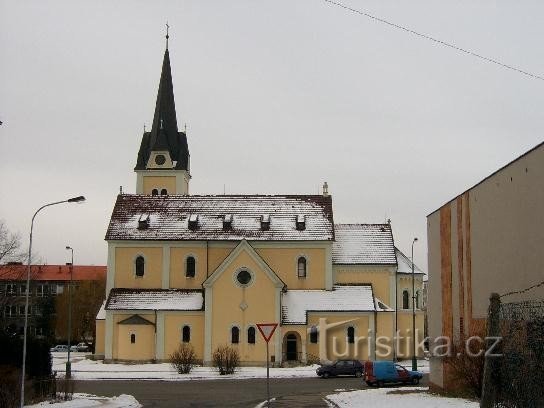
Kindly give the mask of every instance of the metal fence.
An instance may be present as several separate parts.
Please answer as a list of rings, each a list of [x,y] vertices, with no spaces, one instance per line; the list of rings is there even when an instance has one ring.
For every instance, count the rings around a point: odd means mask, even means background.
[[[483,391],[481,407],[488,408],[544,408],[544,301],[531,301],[508,303],[502,303],[499,295],[494,294],[491,299],[490,310],[488,318],[488,336],[501,338],[498,346],[486,356]],[[495,340],[488,339],[491,345]]]

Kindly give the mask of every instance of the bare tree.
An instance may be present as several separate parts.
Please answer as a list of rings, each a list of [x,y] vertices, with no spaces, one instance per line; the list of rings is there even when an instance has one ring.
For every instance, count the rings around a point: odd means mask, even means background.
[[[89,345],[90,339],[95,339],[95,319],[104,299],[106,280],[92,281],[75,281],[72,296],[72,334],[73,344],[80,342],[84,342]],[[63,338],[67,336],[67,330],[69,299],[69,291],[66,287],[62,294],[56,297],[55,308],[56,309],[55,330],[57,335]]]
[[[11,262],[20,262],[24,260],[24,254],[21,250],[21,238],[19,233],[14,233],[10,232],[6,225],[4,220],[0,220],[0,264]]]

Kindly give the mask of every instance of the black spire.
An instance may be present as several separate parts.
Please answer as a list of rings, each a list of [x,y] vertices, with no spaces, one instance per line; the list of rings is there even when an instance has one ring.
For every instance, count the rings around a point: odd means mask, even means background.
[[[151,151],[168,150],[171,157],[176,163],[175,169],[179,169],[188,170],[188,163],[189,153],[185,132],[178,132],[173,88],[169,52],[167,47],[164,54],[160,81],[157,96],[155,109],[151,132],[144,132],[135,170],[145,170]],[[168,46],[168,31],[166,37]]]

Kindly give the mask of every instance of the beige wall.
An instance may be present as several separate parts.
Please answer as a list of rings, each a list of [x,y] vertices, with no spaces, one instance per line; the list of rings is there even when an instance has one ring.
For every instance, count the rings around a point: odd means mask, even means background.
[[[169,194],[176,194],[176,176],[143,176],[143,194],[151,195],[153,188],[158,189],[159,195],[162,188],[166,188]]]
[[[97,355],[104,355],[105,353],[105,321],[103,320],[95,320],[96,326],[95,346],[95,350],[94,354]]]
[[[401,310],[403,306],[403,291],[408,289],[409,297],[409,310],[412,310],[412,276],[408,274],[397,274],[397,301],[398,309]],[[419,300],[421,308],[423,299],[423,282],[422,275],[415,275],[414,284],[416,294],[419,290],[420,295]],[[393,308],[395,308],[395,305],[389,305]]]
[[[391,274],[395,270],[390,267],[385,266],[383,267],[360,265],[334,265],[333,268],[335,280],[335,283],[345,284],[350,283],[360,284],[361,283],[368,283],[372,284],[374,295],[386,304],[392,307],[395,305],[389,305],[390,301],[390,290],[391,283]]]
[[[376,318],[376,339],[382,337],[376,345],[376,360],[391,360],[394,355],[393,350],[395,346],[394,343],[394,336],[395,312],[383,312],[381,313],[377,313]]]
[[[289,289],[325,289],[326,250],[323,248],[289,248],[285,247],[281,248],[271,247],[273,248],[256,248],[256,251],[263,259],[287,285]],[[307,274],[306,278],[298,278],[297,269],[297,261],[300,256],[306,257],[307,263]]]
[[[182,330],[183,326],[188,325],[190,328],[190,344],[193,346],[197,359],[203,360],[204,354],[204,312],[166,312],[164,319],[164,359],[169,359],[169,357],[179,346],[182,342]]]
[[[246,251],[242,251],[228,266],[215,282],[213,286],[211,320],[212,318],[212,328],[211,349],[212,353],[220,345],[226,344],[235,347],[239,351],[241,359],[246,362],[266,363],[266,350],[262,339],[257,332],[256,344],[247,344],[247,330],[250,325],[267,322],[276,322],[276,310],[281,306],[277,302],[277,291],[274,284],[261,268]],[[235,281],[235,274],[240,268],[248,269],[253,275],[252,284],[245,288],[240,287]],[[235,325],[240,328],[240,344],[231,344],[230,329]],[[274,338],[279,334],[275,333],[273,338],[270,342],[270,355],[275,355],[282,350],[276,350]]]
[[[206,258],[207,254],[206,247],[192,247],[184,248],[172,247],[170,250],[170,259],[169,282],[170,288],[177,288],[198,289],[202,289],[202,284],[207,277],[207,260]],[[193,256],[196,261],[195,265],[196,269],[195,278],[190,278],[186,277],[186,260],[188,256]]]
[[[544,243],[544,219],[542,213],[544,199],[544,144],[502,169],[428,216],[429,332],[431,339],[444,334],[458,340],[483,330],[482,323],[486,318],[490,294],[494,292],[502,294],[527,288],[543,280],[544,258],[541,254]],[[441,361],[435,359],[431,364],[431,383],[448,388],[453,385],[453,380],[446,377]],[[501,298],[503,302],[537,299],[544,297],[544,286],[522,293]]]
[[[113,324],[114,328],[112,342],[112,358],[115,360],[153,360],[155,357],[155,325],[134,325],[118,324],[119,322],[132,316],[134,314],[115,314],[113,317]],[[145,319],[153,323],[155,322],[155,318],[153,314],[146,314],[140,313],[139,315]],[[130,338],[133,332],[136,336],[136,342],[132,345]]]
[[[499,172],[470,191],[470,207],[472,267],[473,315],[476,319],[486,317],[489,297],[492,291],[501,294],[526,288],[542,281],[544,274],[544,256],[542,256],[544,245],[544,144],[536,150]],[[511,296],[502,301],[509,301],[544,298],[544,286],[523,295]]]
[[[117,247],[115,250],[115,273],[114,286],[121,288],[161,288],[162,266],[162,248],[130,247]],[[135,277],[135,258],[140,255],[144,256],[145,262],[145,272],[143,277]]]
[[[368,321],[374,318],[373,314],[347,313],[310,313],[308,317],[308,327],[319,326],[320,318],[325,318],[327,324],[333,324],[339,322],[350,321],[344,324],[331,328],[326,331],[326,338],[319,332],[318,343],[310,343],[310,335],[307,336],[307,346],[308,352],[319,357],[319,343],[325,340],[328,360],[333,360],[343,358],[349,358],[363,360],[368,360],[371,353],[372,340],[369,345],[369,329],[374,325]],[[355,343],[351,344],[347,344],[347,328],[352,325],[355,329]]]
[[[411,311],[399,311],[397,315],[398,329],[400,341],[398,343],[397,354],[398,358],[410,358],[412,355],[412,340],[413,316]],[[418,344],[424,340],[424,313],[418,310],[415,317],[416,331],[418,334],[416,340],[416,353],[419,357],[423,357],[424,351],[422,348],[417,347]]]

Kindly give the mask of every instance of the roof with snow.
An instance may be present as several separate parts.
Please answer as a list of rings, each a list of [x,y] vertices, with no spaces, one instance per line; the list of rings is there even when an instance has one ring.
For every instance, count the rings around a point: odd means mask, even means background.
[[[396,265],[396,259],[392,232],[390,224],[335,224],[335,242],[333,246],[332,256],[334,264],[371,264]]]
[[[70,273],[71,269],[69,265],[32,265],[30,279],[34,281],[66,281],[70,280]],[[73,270],[73,280],[80,281],[95,281],[106,280],[106,266],[82,265],[74,265]],[[26,280],[27,274],[27,265],[17,264],[9,264],[5,265],[0,265],[0,281],[13,280]]]
[[[323,290],[289,290],[282,294],[282,324],[307,324],[307,316],[308,312],[350,312],[355,311],[359,312],[376,310],[373,293],[371,285],[335,285],[331,291]]]
[[[106,318],[106,314],[105,309],[106,301],[104,301],[101,306],[97,314],[95,319],[98,320],[105,320]]]
[[[412,269],[412,263],[409,257],[408,257],[397,248],[395,246],[395,251],[397,259],[398,266],[397,271],[399,273],[410,273],[411,275]],[[424,273],[414,262],[414,273],[416,273],[423,274]]]
[[[106,235],[106,240],[237,240],[308,241],[312,240],[329,241],[334,239],[332,200],[330,196],[314,195],[194,195],[175,195],[159,196],[122,194],[118,196]],[[226,229],[223,222],[226,215],[232,215],[232,220]],[[296,224],[300,216],[304,216],[304,225]],[[265,222],[269,216],[269,223]]]
[[[161,289],[141,289],[113,288],[108,297],[105,308],[107,310],[157,310],[180,311],[198,311],[203,310],[203,294],[201,290]]]

